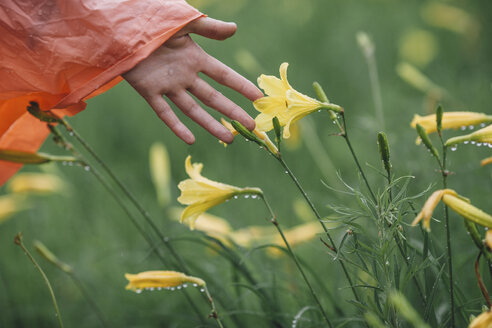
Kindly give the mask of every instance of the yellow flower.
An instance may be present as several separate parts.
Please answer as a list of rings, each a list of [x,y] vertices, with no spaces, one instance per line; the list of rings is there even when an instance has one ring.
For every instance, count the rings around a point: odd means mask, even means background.
[[[157,196],[158,201],[161,206],[165,207],[169,203],[171,195],[170,186],[170,168],[169,155],[166,148],[163,143],[155,142],[151,147],[149,153],[150,172],[153,183],[156,190]]]
[[[469,112],[464,111],[460,112],[447,112],[443,113],[442,124],[442,129],[456,129],[460,128],[464,126],[469,126],[492,122],[492,115],[487,115],[483,113]],[[436,118],[436,114],[424,116],[415,115],[411,123],[411,128],[416,128],[416,125],[419,124],[424,128],[427,134],[429,134],[437,131]]]
[[[184,222],[189,225],[190,229],[194,229],[195,221],[200,215],[209,209],[235,196],[242,194],[261,195],[262,191],[258,188],[241,188],[213,181],[206,178],[201,175],[203,164],[199,163],[191,164],[191,156],[187,156],[185,163],[186,171],[190,178],[179,183],[178,188],[182,191],[178,200],[181,204],[188,205],[183,212],[181,216],[180,223]]]
[[[292,247],[296,246],[309,241],[316,237],[321,231],[320,226],[318,222],[311,222],[306,224],[298,225],[283,232],[287,240]],[[279,249],[273,248],[269,248],[268,253],[273,256],[278,256],[283,254]],[[274,243],[281,246],[286,246],[282,239],[278,234],[275,239]]]
[[[471,205],[469,200],[459,195],[453,189],[443,189],[435,192],[429,197],[420,213],[417,216],[411,224],[415,225],[423,219],[426,230],[430,231],[430,220],[433,212],[438,203],[442,199],[445,204],[455,212],[466,219],[488,228],[492,228],[492,216],[486,213],[472,205]]]
[[[484,166],[492,163],[492,157],[490,157],[483,159],[481,162],[481,166]]]
[[[491,250],[492,248],[492,230],[489,229],[488,231],[487,229],[485,241],[487,245]]]
[[[274,143],[273,143],[265,132],[258,130],[258,128],[255,128],[252,132],[261,140],[265,143],[268,148],[272,153],[277,154],[278,150]],[[231,123],[222,118],[221,117],[221,122],[233,135],[234,136],[238,135],[238,131],[234,129],[234,128]],[[221,141],[218,142],[222,143],[227,148],[227,144]]]
[[[27,193],[46,194],[58,192],[62,192],[66,190],[66,186],[63,180],[57,176],[52,174],[42,173],[22,173],[13,177],[8,184],[8,189],[13,193]]]
[[[463,199],[462,197],[450,195],[444,195],[443,200],[452,210],[466,219],[474,222],[485,227],[492,228],[492,216],[486,213],[472,205],[470,203],[467,199]]]
[[[472,142],[485,143],[492,144],[492,125],[490,125],[486,127],[476,131],[467,135],[459,136],[448,139],[445,144],[446,146],[450,146],[458,144],[464,142]]]
[[[274,76],[266,75],[261,75],[258,79],[258,84],[265,92],[267,96],[254,101],[254,106],[260,113],[255,119],[257,127],[260,131],[268,132],[273,129],[272,118],[277,117],[281,126],[285,126],[282,136],[286,139],[290,137],[290,125],[309,114],[321,108],[329,108],[333,110],[342,110],[339,106],[332,104],[326,104],[315,99],[309,97],[293,89],[287,79],[287,71],[288,63],[282,63],[280,67],[280,79]]]
[[[468,327],[469,328],[492,328],[492,312],[490,311],[486,311],[488,312],[484,312],[477,317],[472,321]]]
[[[434,192],[428,199],[425,203],[423,208],[411,224],[415,226],[423,219],[424,220],[423,224],[425,229],[430,232],[430,221],[434,210],[445,194],[450,194],[457,195],[456,191],[449,189],[445,189],[443,190],[439,190]]]
[[[275,237],[276,229],[272,226],[248,226],[248,227],[237,230],[229,234],[229,238],[234,241],[237,245],[244,247],[249,247],[260,244],[271,243]]]
[[[6,220],[13,214],[25,208],[25,204],[23,204],[21,199],[18,197],[14,195],[6,195],[0,197],[0,223]]]
[[[130,274],[126,273],[125,277],[129,282],[125,288],[128,290],[132,290],[138,293],[143,289],[153,290],[155,288],[159,289],[162,288],[172,289],[176,287],[180,288],[188,282],[197,286],[205,286],[205,281],[199,278],[185,275],[184,273],[172,271],[147,271],[136,274]]]

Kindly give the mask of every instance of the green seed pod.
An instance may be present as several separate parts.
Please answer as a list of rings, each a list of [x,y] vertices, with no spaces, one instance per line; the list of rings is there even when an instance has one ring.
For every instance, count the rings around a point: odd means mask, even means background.
[[[27,111],[32,115],[37,118],[41,121],[49,123],[62,123],[62,120],[56,115],[50,111],[42,111],[40,108],[38,103],[34,101],[31,101],[29,106],[27,106]]]
[[[276,141],[278,145],[279,144],[281,140],[282,132],[280,124],[278,117],[275,116],[272,120],[272,122],[274,129],[276,137]]]
[[[253,141],[257,143],[263,143],[255,134],[250,131],[240,123],[237,121],[233,120],[232,122],[231,120],[231,124],[237,132],[247,139],[251,141]]]
[[[416,127],[416,129],[419,135],[422,142],[427,148],[431,153],[434,156],[438,159],[439,159],[439,155],[437,150],[432,144],[424,128],[419,124],[417,124]]]
[[[436,110],[436,122],[437,130],[439,134],[440,136],[441,134],[442,127],[443,109],[441,105],[440,105],[439,105]]]
[[[382,162],[385,169],[388,174],[390,174],[391,168],[390,155],[390,151],[387,138],[385,133],[383,132],[379,132],[377,138],[378,147]]]
[[[37,252],[44,258],[51,263],[59,268],[63,271],[67,273],[72,273],[73,271],[72,267],[69,265],[59,260],[56,255],[51,252],[45,245],[38,241],[34,241],[34,247]]]

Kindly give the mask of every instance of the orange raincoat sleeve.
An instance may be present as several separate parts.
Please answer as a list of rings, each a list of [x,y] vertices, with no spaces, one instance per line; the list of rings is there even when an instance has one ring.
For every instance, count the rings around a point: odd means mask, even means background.
[[[27,113],[26,108],[30,101],[37,101],[43,110],[54,109],[59,115],[74,115],[85,108],[84,100],[103,92],[122,80],[120,75],[129,70],[146,57],[189,22],[204,15],[181,0],[0,0],[0,148],[36,152],[49,134],[48,127]],[[22,165],[0,161],[0,186],[12,176]]]

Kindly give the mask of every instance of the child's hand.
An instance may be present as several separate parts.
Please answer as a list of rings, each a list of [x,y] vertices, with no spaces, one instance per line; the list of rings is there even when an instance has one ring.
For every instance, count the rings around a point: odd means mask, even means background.
[[[193,134],[178,118],[161,95],[164,95],[179,107],[184,113],[219,139],[228,143],[232,142],[233,136],[227,129],[197,104],[188,92],[198,98],[202,103],[215,109],[229,118],[240,122],[251,130],[255,127],[255,122],[247,113],[199,77],[197,73],[202,72],[218,82],[235,90],[253,101],[263,96],[262,92],[251,82],[221,62],[205,52],[189,37],[188,33],[195,33],[211,39],[223,40],[233,35],[237,26],[233,23],[227,23],[209,18],[201,18],[190,23],[139,64],[131,70],[124,74],[124,78],[142,95],[158,115],[171,129],[176,135],[188,144],[192,144],[195,140]]]

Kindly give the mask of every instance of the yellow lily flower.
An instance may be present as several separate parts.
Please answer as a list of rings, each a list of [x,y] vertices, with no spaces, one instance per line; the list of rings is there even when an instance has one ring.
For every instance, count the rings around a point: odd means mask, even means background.
[[[260,113],[255,119],[257,127],[260,131],[268,132],[273,129],[272,118],[277,117],[281,126],[284,126],[283,137],[287,140],[290,136],[290,125],[321,108],[328,108],[334,110],[342,110],[339,106],[332,104],[327,104],[307,96],[299,92],[292,88],[287,79],[287,71],[288,63],[282,63],[280,67],[280,79],[274,76],[266,75],[262,74],[258,79],[258,84],[265,92],[267,96],[254,101],[253,105]]]
[[[299,225],[284,231],[284,234],[290,245],[290,246],[294,247],[309,241],[316,237],[321,232],[319,222],[311,222],[305,224]],[[269,248],[268,253],[273,256],[278,256],[284,253],[278,249],[274,248]],[[275,238],[274,243],[281,246],[286,246],[282,238],[277,234]]]
[[[471,205],[469,200],[459,195],[453,189],[445,189],[436,191],[429,197],[420,213],[417,216],[411,224],[415,225],[423,219],[426,230],[430,231],[430,220],[433,212],[438,203],[442,199],[445,204],[455,212],[466,219],[488,228],[492,228],[492,216],[486,213],[472,205]]]
[[[423,222],[424,228],[428,231],[430,231],[430,221],[434,210],[445,194],[450,194],[457,195],[456,191],[449,189],[445,189],[443,190],[439,190],[434,192],[428,199],[425,203],[424,206],[412,223],[413,226],[417,225],[423,218]]]
[[[481,162],[481,166],[484,166],[492,163],[492,157],[490,157],[483,159]]]
[[[67,189],[66,185],[62,179],[55,175],[46,173],[22,173],[13,177],[9,182],[7,188],[13,193],[24,193],[47,194],[51,193],[62,192]]]
[[[182,191],[178,201],[184,205],[188,205],[183,212],[181,216],[180,223],[184,222],[189,225],[190,229],[194,229],[196,219],[203,213],[214,206],[218,205],[235,196],[242,194],[261,195],[262,191],[258,188],[241,188],[213,181],[206,178],[200,174],[204,164],[198,163],[191,164],[191,156],[187,156],[185,163],[186,171],[190,178],[179,183],[178,188]]]
[[[159,288],[173,289],[176,287],[180,288],[189,282],[195,286],[205,286],[205,281],[199,278],[185,275],[184,273],[172,271],[147,271],[136,274],[130,274],[126,273],[125,277],[129,282],[125,289],[134,291],[138,293],[145,289],[153,290],[154,288],[161,289]]]
[[[492,144],[492,125],[490,125],[486,127],[469,134],[461,136],[454,137],[447,140],[445,144],[446,146],[450,146],[465,142],[472,142],[485,143]]]
[[[491,328],[492,326],[492,312],[490,311],[486,311],[488,312],[484,312],[477,317],[472,321],[468,327],[469,328]]]
[[[154,142],[150,148],[149,153],[150,174],[157,194],[157,198],[159,203],[164,208],[170,201],[171,196],[170,183],[171,170],[170,166],[169,155],[165,145],[159,142]]]
[[[0,223],[6,220],[13,214],[25,208],[26,207],[25,205],[19,197],[14,195],[7,195],[3,196],[0,196]]]
[[[487,115],[483,113],[470,112],[464,111],[458,111],[456,112],[444,112],[442,119],[442,129],[457,129],[463,127],[476,125],[484,123],[488,123],[492,122],[492,115]],[[436,118],[436,114],[423,116],[415,115],[410,125],[412,128],[416,128],[416,125],[419,124],[424,128],[427,134],[429,134],[437,131]]]

